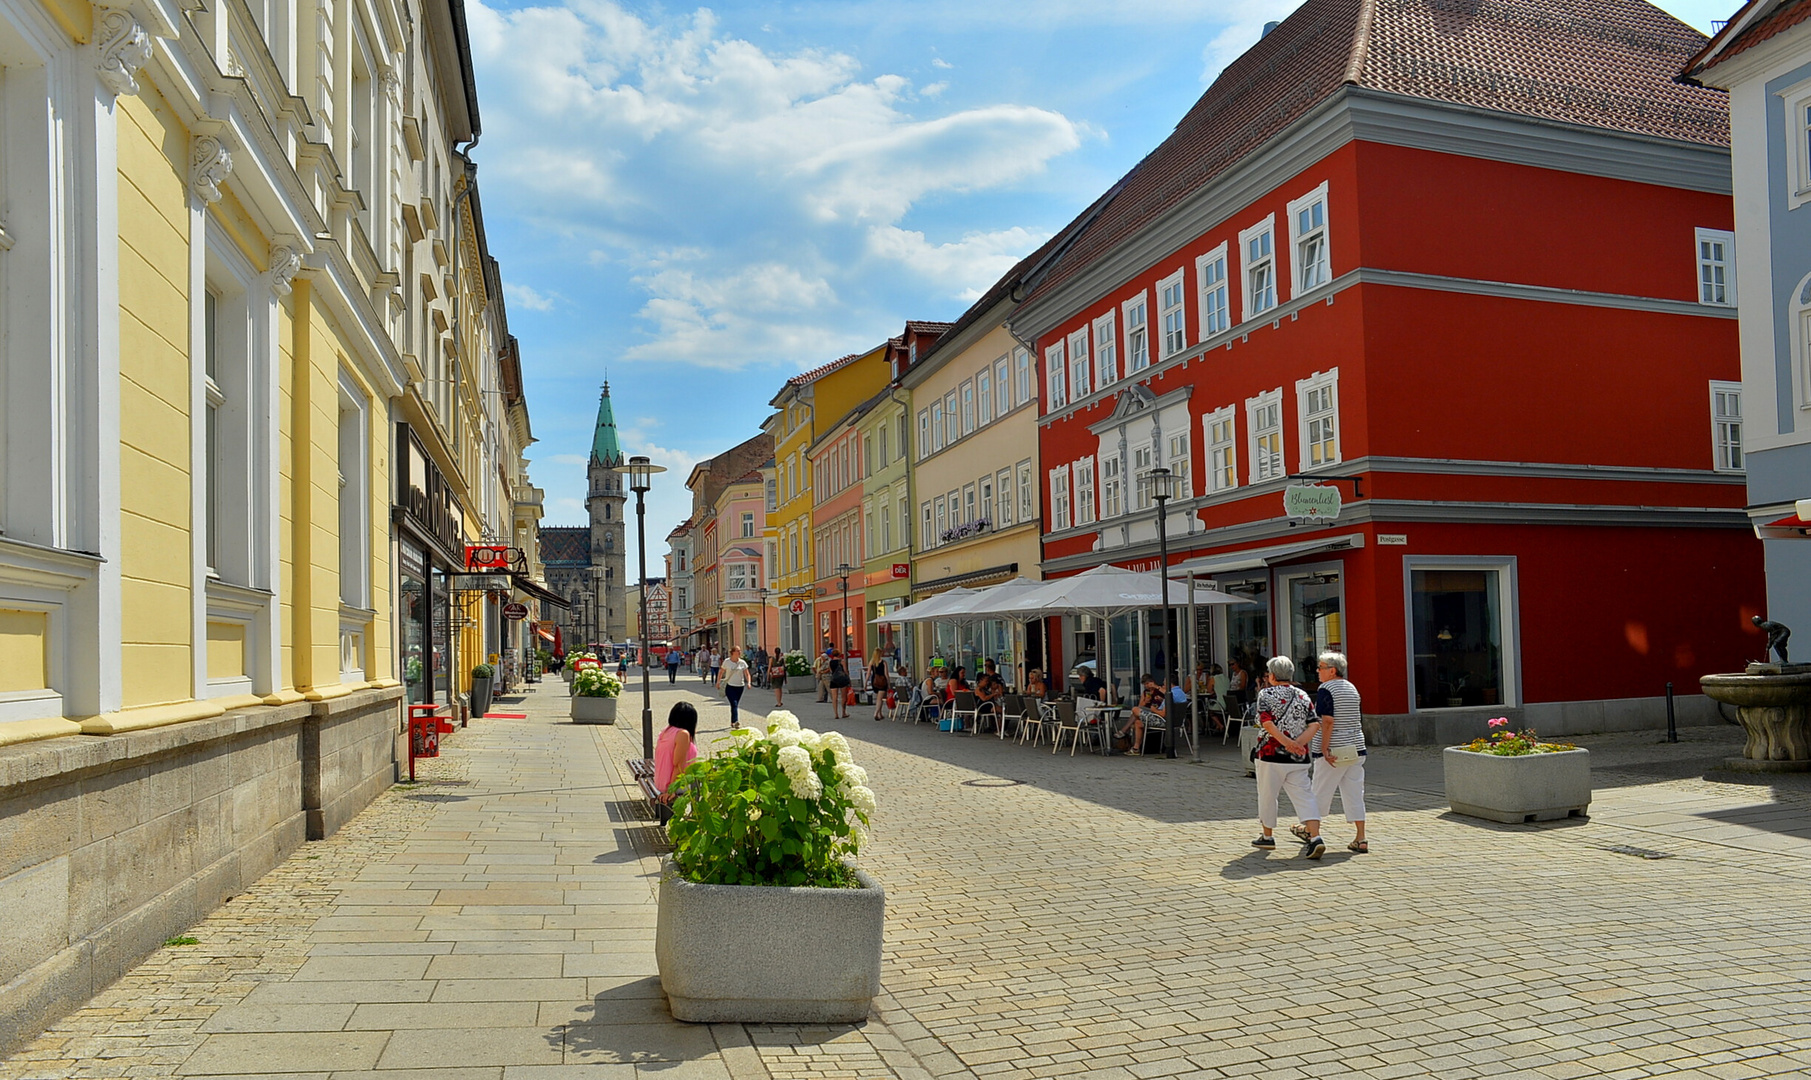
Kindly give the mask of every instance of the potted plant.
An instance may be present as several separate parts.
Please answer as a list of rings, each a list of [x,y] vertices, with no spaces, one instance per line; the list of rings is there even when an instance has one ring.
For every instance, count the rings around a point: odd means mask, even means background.
[[[567,679],[569,686],[569,694],[577,694],[576,678],[582,671],[601,669],[602,665],[591,652],[580,652],[568,655],[566,667]]]
[[[794,693],[815,691],[817,683],[811,669],[811,660],[801,651],[794,650],[784,654],[783,659],[786,671],[786,680],[785,691]]]
[[[580,670],[574,677],[570,716],[574,723],[592,723],[615,724],[617,699],[621,692],[623,683],[596,663]]]
[[[1507,717],[1488,720],[1492,733],[1463,746],[1447,747],[1443,754],[1445,789],[1451,809],[1458,814],[1515,824],[1585,815],[1591,799],[1589,751],[1569,744],[1541,742],[1533,730],[1510,731]]]
[[[471,705],[473,718],[480,718],[484,716],[491,702],[494,676],[494,666],[488,663],[480,663],[472,669]]]
[[[660,884],[655,949],[662,985],[675,1019],[700,1022],[855,1023],[864,1020],[879,988],[885,897],[879,883],[849,863],[866,838],[875,798],[841,734],[803,730],[791,712],[775,711],[765,721],[732,732],[713,756],[694,761],[678,778],[669,833],[674,851]]]

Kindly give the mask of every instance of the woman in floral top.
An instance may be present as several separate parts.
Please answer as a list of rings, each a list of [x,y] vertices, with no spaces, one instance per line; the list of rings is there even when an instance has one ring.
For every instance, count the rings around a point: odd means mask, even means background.
[[[1320,835],[1318,805],[1312,790],[1309,748],[1321,724],[1314,712],[1314,702],[1305,691],[1292,685],[1295,664],[1287,657],[1278,656],[1267,662],[1267,686],[1257,694],[1258,718],[1265,735],[1256,752],[1258,810],[1262,832],[1251,844],[1261,849],[1274,849],[1279,793],[1285,790],[1306,834],[1300,854],[1303,858],[1320,859],[1326,850]]]

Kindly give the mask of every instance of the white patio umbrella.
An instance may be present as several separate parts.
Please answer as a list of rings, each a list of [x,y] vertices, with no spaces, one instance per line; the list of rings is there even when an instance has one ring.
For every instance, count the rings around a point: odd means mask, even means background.
[[[969,597],[975,595],[977,591],[958,586],[914,604],[906,606],[870,621],[870,625],[883,624],[899,624],[933,619],[941,617],[942,612]]]

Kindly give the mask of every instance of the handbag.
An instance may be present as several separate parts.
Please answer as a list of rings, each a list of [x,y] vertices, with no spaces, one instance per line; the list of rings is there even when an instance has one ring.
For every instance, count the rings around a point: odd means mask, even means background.
[[[1363,758],[1363,752],[1357,747],[1350,746],[1346,747],[1329,747],[1324,756],[1325,760],[1334,767],[1343,768],[1360,762]]]

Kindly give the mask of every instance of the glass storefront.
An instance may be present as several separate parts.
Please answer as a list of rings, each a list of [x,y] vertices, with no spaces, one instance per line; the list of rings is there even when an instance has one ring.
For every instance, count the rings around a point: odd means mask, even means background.
[[[1306,575],[1285,578],[1285,600],[1288,622],[1290,658],[1295,662],[1296,683],[1311,692],[1318,687],[1317,664],[1321,651],[1344,651],[1341,574],[1336,571],[1324,571]]]
[[[1493,569],[1412,569],[1410,577],[1415,708],[1419,709],[1498,705],[1506,702],[1502,634],[1501,572]]]
[[[453,656],[451,634],[453,615],[449,576],[443,571],[435,570],[429,575],[432,589],[431,638],[433,643],[431,672],[434,700],[444,702],[452,700],[452,688],[449,683]]]
[[[400,545],[399,576],[399,605],[402,664],[407,703],[425,703],[428,699],[428,683],[426,678],[429,607],[426,556],[423,549],[404,539]]]
[[[1229,706],[1239,709],[1255,700],[1270,655],[1270,591],[1268,578],[1252,578],[1223,584],[1225,590],[1252,603],[1230,605],[1226,609],[1227,672],[1229,679]]]

